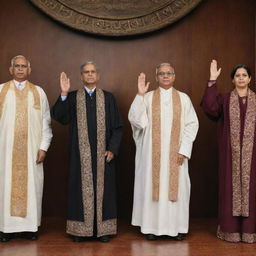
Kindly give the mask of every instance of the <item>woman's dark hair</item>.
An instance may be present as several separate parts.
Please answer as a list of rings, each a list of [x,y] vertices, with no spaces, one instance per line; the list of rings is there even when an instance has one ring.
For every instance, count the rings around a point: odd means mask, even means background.
[[[235,74],[238,69],[242,68],[246,70],[249,77],[251,77],[251,71],[249,67],[243,64],[239,64],[233,68],[231,72],[231,78],[234,79]]]

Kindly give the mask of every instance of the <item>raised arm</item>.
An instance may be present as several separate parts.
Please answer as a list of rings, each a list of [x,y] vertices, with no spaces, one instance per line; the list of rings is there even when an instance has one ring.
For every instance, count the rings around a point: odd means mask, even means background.
[[[60,84],[61,92],[61,96],[67,96],[70,89],[70,80],[67,76],[65,72],[62,72],[60,75]]]
[[[147,82],[146,84],[146,75],[144,73],[140,73],[140,75],[138,77],[138,95],[142,96],[146,95],[145,94],[148,90],[150,82]]]
[[[62,124],[68,124],[70,121],[70,109],[68,95],[70,88],[70,80],[67,76],[65,72],[62,72],[60,75],[60,82],[61,96],[59,97],[54,105],[51,110],[51,115],[53,119],[61,123]]]
[[[144,101],[144,97],[148,90],[150,82],[146,82],[146,76],[144,73],[140,73],[138,77],[138,92],[131,106],[129,111],[128,118],[132,126],[133,130],[136,129],[142,129],[146,127],[148,123],[148,119],[147,114],[146,105]]]
[[[210,66],[210,79],[209,81],[202,100],[201,105],[204,111],[209,117],[213,117],[215,121],[216,120],[221,116],[222,112],[222,108],[223,100],[222,95],[218,93],[216,86],[216,81],[219,76],[221,72],[221,68],[218,69],[217,62],[216,60],[212,60]]]
[[[221,72],[221,68],[218,69],[217,65],[217,61],[213,59],[211,62],[210,67],[210,81],[216,81],[219,76]]]

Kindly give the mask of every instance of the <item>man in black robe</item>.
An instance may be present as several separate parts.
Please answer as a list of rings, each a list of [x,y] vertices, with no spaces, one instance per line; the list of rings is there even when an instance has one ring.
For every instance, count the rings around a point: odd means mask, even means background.
[[[71,235],[76,242],[84,241],[86,237],[96,236],[103,242],[109,242],[109,235],[116,234],[116,221],[117,217],[116,210],[116,193],[115,172],[114,157],[117,155],[122,135],[122,128],[123,124],[117,108],[114,96],[109,92],[96,88],[97,83],[100,77],[96,65],[92,62],[85,62],[81,67],[81,79],[84,85],[81,89],[69,92],[70,88],[70,80],[64,72],[61,73],[60,80],[61,94],[52,109],[52,118],[63,124],[70,124],[70,170],[69,181],[67,233]]]

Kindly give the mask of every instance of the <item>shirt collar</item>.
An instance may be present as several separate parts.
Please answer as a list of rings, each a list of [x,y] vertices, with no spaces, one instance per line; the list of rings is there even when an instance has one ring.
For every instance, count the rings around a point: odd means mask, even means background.
[[[94,92],[96,88],[95,86],[93,89],[89,89],[88,87],[84,86],[85,90],[89,93],[90,91]]]
[[[170,89],[165,89],[161,87],[158,88],[160,88],[160,92],[163,93],[167,93],[165,94],[172,92],[173,87],[169,88]]]
[[[15,85],[18,89],[23,89],[24,88],[27,81],[27,80],[20,82],[17,81],[13,79],[13,81]],[[22,84],[21,85],[21,86],[18,85]]]

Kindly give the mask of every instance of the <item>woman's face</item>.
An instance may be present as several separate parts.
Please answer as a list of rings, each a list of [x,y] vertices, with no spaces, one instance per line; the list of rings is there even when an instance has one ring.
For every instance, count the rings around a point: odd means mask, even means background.
[[[238,68],[236,72],[232,81],[234,84],[236,88],[247,88],[249,85],[251,79],[248,74],[246,70],[247,69],[242,68]]]

